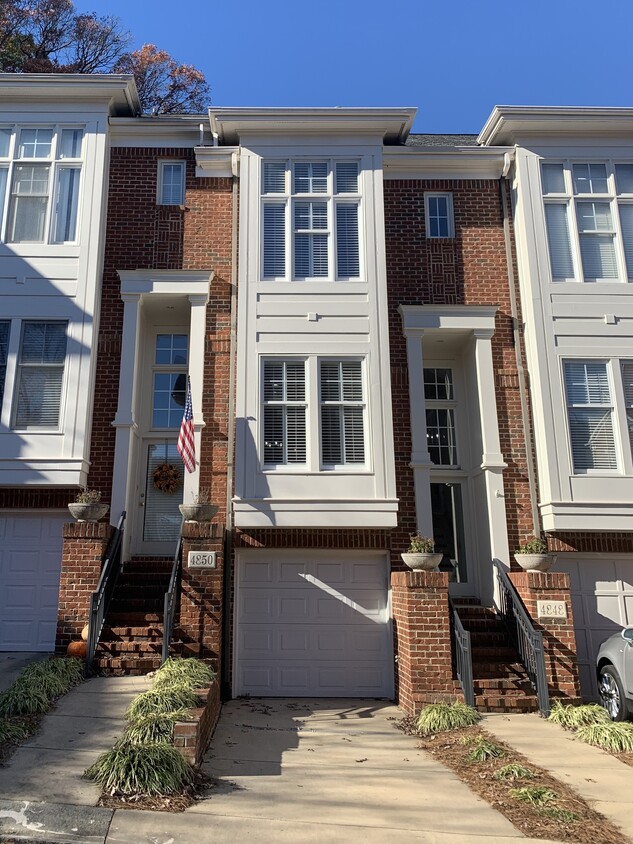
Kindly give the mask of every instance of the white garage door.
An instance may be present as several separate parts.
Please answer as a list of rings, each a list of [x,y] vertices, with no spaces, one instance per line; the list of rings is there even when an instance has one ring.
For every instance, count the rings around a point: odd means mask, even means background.
[[[264,696],[365,697],[393,697],[392,643],[388,601],[388,570],[386,554],[361,552],[262,551],[238,553],[236,604],[236,648],[234,693]]]
[[[579,669],[583,696],[590,699],[597,699],[595,671],[595,659],[601,643],[624,626],[633,625],[633,556],[616,554],[570,554],[558,554],[556,568],[569,573],[571,580],[571,594],[577,643]]]
[[[0,651],[50,651],[54,649],[57,617],[62,548],[62,526],[69,516],[40,517],[15,515],[17,516],[0,518]]]

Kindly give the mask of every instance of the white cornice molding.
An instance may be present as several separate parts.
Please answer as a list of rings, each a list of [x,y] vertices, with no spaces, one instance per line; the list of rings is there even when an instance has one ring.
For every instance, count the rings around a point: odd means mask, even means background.
[[[386,179],[497,179],[503,174],[505,154],[514,152],[512,148],[505,147],[485,148],[466,146],[467,147],[423,148],[397,147],[385,148],[383,155],[384,174]]]
[[[230,146],[228,147],[205,147],[199,146],[195,148],[196,166],[196,176],[201,177],[229,177],[239,175],[239,147]]]
[[[217,133],[220,143],[232,145],[238,144],[241,134],[274,136],[321,135],[356,135],[375,136],[385,143],[403,143],[410,132],[417,109],[413,108],[251,108],[229,107],[208,110],[212,132]]]
[[[145,294],[155,294],[187,296],[191,295],[208,296],[209,286],[215,275],[214,271],[206,270],[161,270],[139,269],[135,270],[117,270],[121,283],[121,298],[132,296],[141,296]]]
[[[135,115],[140,113],[141,108],[134,79],[131,75],[123,74],[15,74],[1,73],[0,78],[0,102],[16,101],[49,102],[57,100],[79,102],[108,101],[110,115]]]
[[[111,144],[114,147],[148,147],[153,148],[162,147],[193,148],[205,142],[211,142],[206,116],[193,115],[159,116],[143,115],[145,116],[122,118],[114,117],[109,120]]]
[[[447,330],[475,332],[494,332],[497,306],[469,305],[400,305],[398,309],[402,318],[404,335],[417,334],[432,330]]]
[[[633,132],[633,108],[591,107],[566,107],[512,106],[496,106],[493,110],[477,139],[478,143],[488,146],[503,144],[507,145],[517,143],[519,138],[529,136],[565,136],[602,135],[611,137],[621,135],[630,136]]]

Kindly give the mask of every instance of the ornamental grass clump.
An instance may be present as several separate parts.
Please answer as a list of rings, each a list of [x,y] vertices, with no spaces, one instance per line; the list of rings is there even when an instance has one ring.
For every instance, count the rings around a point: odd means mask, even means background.
[[[177,722],[188,720],[191,716],[191,711],[187,709],[180,709],[173,712],[161,713],[152,713],[138,718],[130,722],[121,739],[136,744],[160,744],[164,743],[171,744],[173,740],[174,726]]]
[[[140,794],[155,796],[179,793],[194,780],[194,773],[180,752],[169,744],[133,744],[122,737],[112,749],[102,754],[92,766],[85,771],[85,776],[99,784],[103,790],[113,795],[118,793],[123,795]]]
[[[468,762],[475,763],[482,763],[494,758],[499,758],[505,755],[506,752],[504,748],[495,744],[482,736],[478,736],[475,740],[469,743],[472,747],[466,758]]]
[[[583,742],[596,746],[613,753],[627,753],[633,751],[633,724],[612,722],[592,724],[577,729],[576,736]]]
[[[152,714],[169,713],[178,710],[195,708],[200,705],[200,699],[188,684],[175,682],[162,688],[154,688],[137,696],[127,709],[125,716],[128,721],[135,721],[144,716]]]
[[[576,706],[569,704],[566,705],[556,700],[553,705],[548,719],[553,722],[567,729],[574,730],[584,726],[603,723],[610,723],[609,717],[605,709],[596,704],[587,704]]]
[[[416,724],[418,732],[424,737],[434,733],[464,728],[475,724],[482,718],[474,708],[460,702],[452,703],[437,703],[428,705],[421,710]]]
[[[50,706],[50,699],[44,690],[32,681],[19,676],[9,689],[0,695],[0,717],[10,717],[24,715],[40,714],[46,712]]]
[[[214,671],[202,661],[191,658],[168,658],[157,672],[154,681],[154,689],[161,689],[176,684],[186,684],[192,689],[207,688],[215,676]]]
[[[530,769],[518,763],[510,763],[499,768],[494,775],[496,779],[503,781],[532,779],[535,777],[535,773]]]
[[[548,787],[542,786],[524,786],[526,787],[515,788],[510,790],[510,795],[516,799],[528,803],[536,808],[540,808],[544,807],[558,799],[557,793]]]
[[[0,743],[8,741],[15,743],[18,743],[26,738],[29,734],[29,730],[21,724],[5,719],[0,719]]]

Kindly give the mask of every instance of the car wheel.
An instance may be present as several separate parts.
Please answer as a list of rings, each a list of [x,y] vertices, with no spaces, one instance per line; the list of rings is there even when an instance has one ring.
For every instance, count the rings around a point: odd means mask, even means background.
[[[614,721],[624,721],[627,717],[627,707],[624,692],[616,669],[611,665],[605,665],[600,670],[598,688],[601,705],[606,709],[610,717]]]

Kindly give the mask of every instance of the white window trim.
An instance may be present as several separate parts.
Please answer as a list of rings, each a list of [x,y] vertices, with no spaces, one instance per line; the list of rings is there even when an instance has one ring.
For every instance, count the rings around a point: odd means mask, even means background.
[[[81,229],[82,196],[84,191],[86,150],[86,125],[79,123],[58,124],[47,122],[40,123],[20,123],[2,124],[0,128],[9,129],[10,133],[8,156],[0,158],[0,168],[7,168],[7,182],[4,196],[0,196],[0,243],[18,247],[24,244],[53,245],[58,246],[75,245],[79,244],[79,233]],[[9,225],[14,172],[16,165],[31,164],[37,167],[38,163],[49,168],[49,180],[46,212],[44,224],[44,236],[42,240],[34,241],[8,241],[7,237]],[[75,236],[73,240],[64,241],[55,239],[56,208],[59,195],[59,171],[70,168],[80,169],[80,180],[77,199],[77,217],[75,227]],[[50,154],[45,158],[17,158],[20,132],[25,129],[51,129],[53,133]],[[83,133],[81,144],[81,155],[77,158],[60,158],[59,153],[62,130],[80,129]]]
[[[451,374],[453,395],[453,399],[434,399],[426,398],[424,391],[425,383],[422,384],[425,410],[449,410],[453,412],[454,442],[453,446],[457,459],[455,463],[447,464],[432,462],[432,466],[438,470],[451,472],[461,470],[462,462],[461,445],[459,431],[460,416],[459,411],[458,387],[456,382],[460,381],[460,373],[453,363],[444,365],[431,360],[425,360],[423,370],[431,369],[435,370],[442,369],[450,370]],[[427,448],[428,446],[428,424],[427,426]]]
[[[186,161],[179,159],[162,159],[158,161],[156,203],[161,206],[182,207],[185,202],[186,180]],[[166,166],[175,166],[176,164],[180,167],[182,177],[181,194],[179,198],[179,202],[165,202],[163,198],[164,176],[164,170]]]
[[[424,192],[425,229],[427,239],[440,240],[453,239],[455,236],[454,213],[453,206],[453,196],[452,192],[434,192]],[[449,231],[447,236],[440,236],[431,234],[430,229],[430,217],[429,202],[431,198],[437,198],[439,197],[447,199],[448,227]]]
[[[343,474],[365,474],[371,472],[368,387],[367,389],[367,361],[365,356],[317,355],[271,355],[265,354],[259,356],[258,404],[260,417],[257,428],[258,432],[257,452],[259,457],[259,470],[263,473],[308,474],[322,473]],[[321,361],[352,361],[361,363],[363,398],[364,463],[326,464],[321,460],[321,406],[320,383],[320,365]],[[264,408],[263,383],[264,362],[269,361],[289,361],[302,359],[305,363],[306,450],[306,463],[289,463],[269,464],[263,462],[264,446]]]
[[[261,246],[259,260],[260,280],[265,283],[284,282],[296,284],[315,282],[363,282],[365,277],[364,263],[363,222],[363,173],[361,160],[356,157],[335,157],[305,156],[289,158],[270,157],[261,159],[259,171],[260,219],[259,229]],[[327,228],[314,232],[326,234],[328,238],[328,274],[321,276],[295,277],[295,244],[294,207],[296,202],[324,202],[327,206]],[[358,210],[358,239],[359,271],[358,276],[339,276],[338,269],[336,208],[338,204],[356,205]],[[268,204],[278,204],[284,206],[285,246],[285,271],[283,275],[267,276],[264,269],[264,218],[263,207]],[[295,167],[297,163],[325,163],[327,167],[327,191],[322,193],[294,193]],[[354,163],[358,165],[358,192],[336,193],[336,165],[342,163]],[[276,163],[285,165],[284,192],[264,193],[264,164]]]

